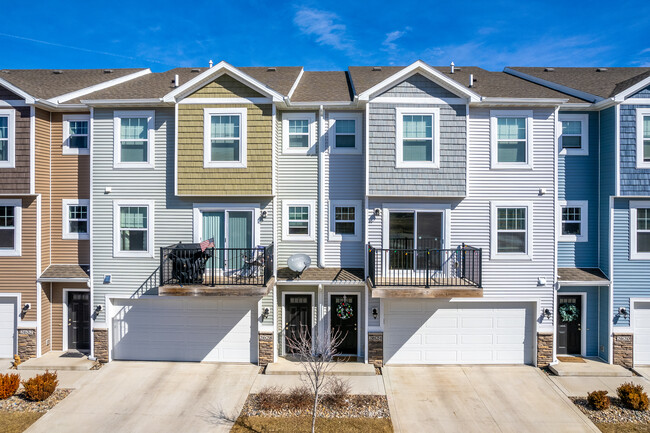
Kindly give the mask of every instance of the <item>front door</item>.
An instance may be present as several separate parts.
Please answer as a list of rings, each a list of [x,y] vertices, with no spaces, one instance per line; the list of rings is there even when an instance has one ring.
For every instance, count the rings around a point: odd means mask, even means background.
[[[90,292],[77,292],[69,291],[68,296],[68,349],[73,349],[81,351],[90,351]]]
[[[337,352],[342,355],[351,355],[356,356],[358,353],[358,295],[338,295],[330,294],[331,316],[331,331],[332,335],[340,334],[341,344],[337,347]]]
[[[560,295],[558,298],[558,310],[557,331],[558,339],[557,354],[572,354],[581,355],[581,295]]]
[[[311,309],[312,311],[311,300],[311,296],[307,294],[285,294],[285,353],[289,354],[293,352],[290,347],[290,342],[293,338],[294,342],[300,334],[301,330],[306,333],[309,338],[311,338],[312,318]]]

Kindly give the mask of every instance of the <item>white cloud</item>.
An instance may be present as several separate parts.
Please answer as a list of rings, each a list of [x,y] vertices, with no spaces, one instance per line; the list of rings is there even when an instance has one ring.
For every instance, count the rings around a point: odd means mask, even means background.
[[[297,11],[293,21],[303,34],[316,37],[316,42],[322,45],[329,46],[335,49],[351,54],[355,52],[354,44],[349,39],[346,34],[346,26],[340,22],[339,16],[332,12],[319,10],[308,8],[302,8]]]
[[[393,51],[397,49],[397,44],[394,42],[399,39],[407,33],[411,29],[408,27],[404,30],[397,30],[387,33],[385,39],[382,44],[386,49],[386,50]]]

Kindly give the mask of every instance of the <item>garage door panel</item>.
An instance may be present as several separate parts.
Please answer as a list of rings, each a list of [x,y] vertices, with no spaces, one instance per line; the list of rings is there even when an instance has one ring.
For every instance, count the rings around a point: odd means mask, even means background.
[[[634,338],[633,336],[634,352],[633,357],[635,365],[650,365],[650,302],[637,302],[634,306],[633,324],[634,328]]]
[[[16,299],[12,297],[0,297],[0,358],[12,358],[14,354],[16,331]]]

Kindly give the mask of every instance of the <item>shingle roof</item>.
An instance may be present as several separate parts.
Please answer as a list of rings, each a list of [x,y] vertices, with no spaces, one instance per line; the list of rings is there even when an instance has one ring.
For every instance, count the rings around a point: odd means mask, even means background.
[[[509,67],[511,69],[539,78],[584,92],[604,98],[610,98],[633,85],[650,76],[650,68],[646,67],[617,67],[607,68],[603,71],[604,68],[586,67],[556,67],[552,68],[538,67]],[[600,73],[597,69],[601,69]]]
[[[76,265],[50,265],[42,274],[39,279],[89,279],[89,272],[88,267],[84,266]]]
[[[45,69],[9,69],[0,70],[0,78],[17,87],[35,98],[48,99],[116,79],[143,70],[139,68],[129,68],[127,69],[65,69],[61,70]]]
[[[325,268],[311,267],[299,274],[298,274],[288,268],[278,268],[278,280],[283,281],[329,281],[341,283],[358,283],[364,281],[364,272],[363,268]]]
[[[609,281],[600,269],[596,268],[558,268],[558,276],[560,282],[579,281],[604,282],[608,282]]]
[[[348,78],[347,72],[343,71],[306,71],[303,74],[295,91],[290,100],[297,102],[317,101],[330,102],[339,102],[341,101],[348,102],[353,99],[353,95]]]

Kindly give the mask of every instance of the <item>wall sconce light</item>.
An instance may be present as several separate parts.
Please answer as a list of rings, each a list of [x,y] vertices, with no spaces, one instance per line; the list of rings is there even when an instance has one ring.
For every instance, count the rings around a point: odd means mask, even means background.
[[[31,309],[31,304],[29,303],[25,303],[22,309],[23,312],[25,312],[30,309]]]
[[[545,286],[546,284],[546,278],[544,277],[539,277],[538,280],[537,285],[540,286]]]
[[[378,309],[373,307],[372,312],[373,319],[377,319],[378,315]]]
[[[544,309],[543,313],[546,318],[549,319],[551,318],[551,313],[550,309],[546,308],[547,309]]]
[[[106,194],[110,194],[112,192],[112,188],[110,187],[105,187],[105,189],[104,193]]]
[[[629,314],[626,308],[624,307],[620,307],[618,311],[619,315],[623,316],[624,319],[627,319]]]
[[[95,312],[98,313],[103,309],[103,306],[100,304],[99,304],[95,306]]]
[[[262,315],[263,319],[269,318],[268,317],[270,313],[270,309],[268,307],[264,309]]]
[[[261,215],[262,219],[266,218],[268,214],[266,210],[265,210],[261,212]]]
[[[377,217],[381,215],[381,209],[379,208],[375,208],[374,211],[374,215]]]

